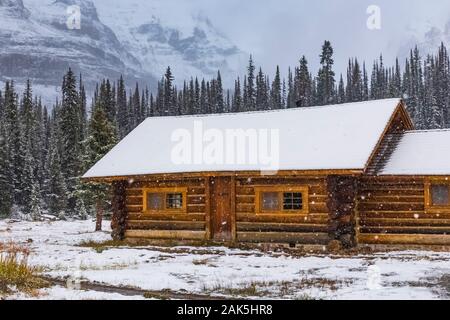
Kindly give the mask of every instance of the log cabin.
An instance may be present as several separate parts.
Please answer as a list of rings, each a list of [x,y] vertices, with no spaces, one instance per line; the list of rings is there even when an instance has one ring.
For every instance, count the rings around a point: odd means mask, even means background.
[[[268,111],[195,116],[157,117],[148,118],[126,137],[84,175],[83,179],[88,182],[112,184],[113,238],[121,240],[153,240],[288,244],[292,246],[309,244],[324,245],[338,241],[345,247],[360,245],[450,245],[450,130],[416,131],[403,100],[389,99],[347,104]]]

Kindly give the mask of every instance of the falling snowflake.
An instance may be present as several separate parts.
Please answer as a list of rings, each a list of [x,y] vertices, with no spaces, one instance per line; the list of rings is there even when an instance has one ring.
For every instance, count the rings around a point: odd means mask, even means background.
[[[414,218],[417,219],[421,218],[420,217],[420,215],[418,214],[414,214]]]
[[[133,184],[135,180],[133,179],[129,179],[128,182],[129,184]]]

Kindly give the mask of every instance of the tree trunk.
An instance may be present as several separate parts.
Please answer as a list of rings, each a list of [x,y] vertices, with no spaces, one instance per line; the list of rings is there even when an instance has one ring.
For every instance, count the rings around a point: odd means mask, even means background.
[[[113,191],[112,208],[113,214],[111,223],[112,231],[112,238],[117,241],[124,240],[125,236],[127,218],[126,201],[126,191],[127,181],[119,181],[113,183]]]
[[[98,200],[96,204],[96,226],[95,231],[102,231],[103,210],[103,206],[100,200]]]

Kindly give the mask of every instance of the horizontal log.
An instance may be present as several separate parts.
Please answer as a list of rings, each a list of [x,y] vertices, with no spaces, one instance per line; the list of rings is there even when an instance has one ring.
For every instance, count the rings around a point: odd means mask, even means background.
[[[312,203],[314,202],[309,201],[309,213],[322,213],[330,211],[328,209],[328,208],[327,204],[323,202],[318,202]]]
[[[265,223],[243,222],[237,222],[237,231],[266,232],[327,232],[329,227],[325,224],[317,224],[309,223],[311,224],[303,223],[305,224],[283,223]]]
[[[194,179],[190,180],[180,179],[181,180],[163,181],[165,180],[155,181],[141,181],[135,182],[130,185],[130,189],[144,188],[165,187],[204,187],[204,184],[203,179],[197,180],[199,179]]]
[[[258,215],[249,213],[237,213],[236,218],[238,222],[251,222],[274,223],[319,223],[327,224],[329,218],[328,214],[304,215],[270,215],[262,214]]]
[[[167,240],[171,239],[176,240],[206,240],[206,231],[187,231],[165,230],[157,230],[159,231],[151,230],[129,230],[125,232],[125,238],[134,238],[157,239],[162,239]]]
[[[450,245],[450,235],[416,235],[394,234],[358,234],[358,242],[362,244],[394,244],[417,245]]]
[[[199,196],[195,195],[195,196],[188,195],[188,199],[187,201],[188,205],[204,205],[206,201],[206,197],[204,196]]]
[[[126,199],[126,204],[129,205],[143,205],[143,197],[127,196]]]
[[[424,185],[411,185],[407,186],[401,185],[371,185],[369,186],[360,186],[359,190],[361,192],[382,191],[387,192],[391,191],[392,193],[406,191],[423,191],[424,189]]]
[[[406,189],[392,190],[387,189],[385,190],[373,190],[370,189],[366,190],[360,190],[359,192],[359,196],[367,198],[377,196],[401,196],[399,197],[408,196],[413,196],[424,197],[424,189],[404,190]]]
[[[127,197],[135,196],[139,196],[141,197],[143,196],[143,192],[142,189],[127,189],[126,192]]]
[[[167,221],[205,221],[205,214],[153,214],[133,213],[129,213],[128,216],[128,220],[146,220]]]
[[[450,226],[450,219],[430,219],[426,218],[418,219],[411,219],[405,218],[401,219],[399,218],[395,219],[385,218],[368,218],[364,219],[360,219],[358,223],[362,226],[419,226],[417,227],[424,226],[446,226],[446,225]]]
[[[413,226],[374,226],[368,227],[364,226],[359,228],[360,233],[367,233],[372,234],[372,233],[395,234],[450,234],[450,227],[446,226],[421,227]]]
[[[359,195],[358,200],[362,203],[370,202],[381,203],[389,202],[390,203],[424,203],[424,195],[389,195],[375,196],[373,195],[363,196]]]
[[[255,196],[237,196],[236,199],[236,204],[240,205],[241,204],[245,205],[248,204],[255,204]]]
[[[425,207],[424,202],[418,203],[401,203],[387,202],[383,203],[365,202],[360,202],[358,206],[358,210],[363,211],[419,211],[424,211]]]
[[[128,220],[127,223],[127,229],[130,230],[193,230],[197,231],[201,230],[205,230],[205,222],[187,221],[166,221],[144,220]]]
[[[246,187],[236,186],[236,192],[237,196],[241,196],[250,195],[255,196],[255,191],[253,187]]]
[[[272,185],[270,184],[277,185],[285,184],[292,185],[326,185],[326,180],[322,177],[317,177],[313,176],[309,177],[305,176],[301,177],[284,177],[280,176],[274,177],[265,177],[257,176],[259,177],[241,178],[236,179],[236,183],[240,186],[249,185]]]
[[[396,218],[400,219],[404,218],[423,219],[437,218],[440,219],[450,219],[450,212],[444,213],[426,213],[423,211],[360,211],[358,216],[362,219],[381,218]]]
[[[240,203],[242,204],[236,204],[236,212],[239,213],[246,212],[255,213],[255,204],[244,204]]]
[[[251,242],[274,243],[285,243],[308,244],[321,244],[326,245],[330,240],[330,239],[327,233],[303,233],[281,232],[237,232],[237,240],[243,242]]]
[[[187,206],[187,210],[188,214],[195,214],[202,213],[206,213],[206,205],[204,204],[202,205],[189,205]]]
[[[423,183],[425,179],[422,177],[400,176],[384,176],[382,177],[362,177],[361,179],[361,183],[377,184],[392,183],[390,184],[417,183],[415,184]]]
[[[142,213],[143,209],[143,206],[141,205],[127,205],[126,208],[127,212],[130,213]]]

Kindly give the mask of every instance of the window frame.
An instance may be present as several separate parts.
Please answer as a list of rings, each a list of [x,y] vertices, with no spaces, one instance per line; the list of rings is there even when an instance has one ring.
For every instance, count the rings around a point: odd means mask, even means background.
[[[155,214],[159,213],[180,214],[187,214],[187,187],[172,187],[170,188],[144,188],[143,191],[144,196],[143,197],[143,210],[144,214]],[[153,210],[148,208],[148,194],[150,193],[162,194],[163,204],[164,209],[160,210]],[[182,207],[178,209],[171,208],[167,208],[167,198],[168,194],[182,194]]]
[[[430,178],[426,179],[425,184],[425,212],[428,213],[433,213],[450,212],[450,203],[447,205],[433,205],[432,198],[432,187],[436,185],[445,185],[448,187],[449,191],[449,196],[450,194],[450,178],[446,177],[448,178]]]
[[[259,215],[278,215],[276,216],[285,215],[304,215],[309,213],[309,186],[256,186],[255,189],[255,213]],[[302,197],[302,210],[284,210],[284,193],[301,193]],[[279,210],[264,210],[262,202],[263,200],[263,193],[272,193],[274,192],[278,193],[280,208]]]

